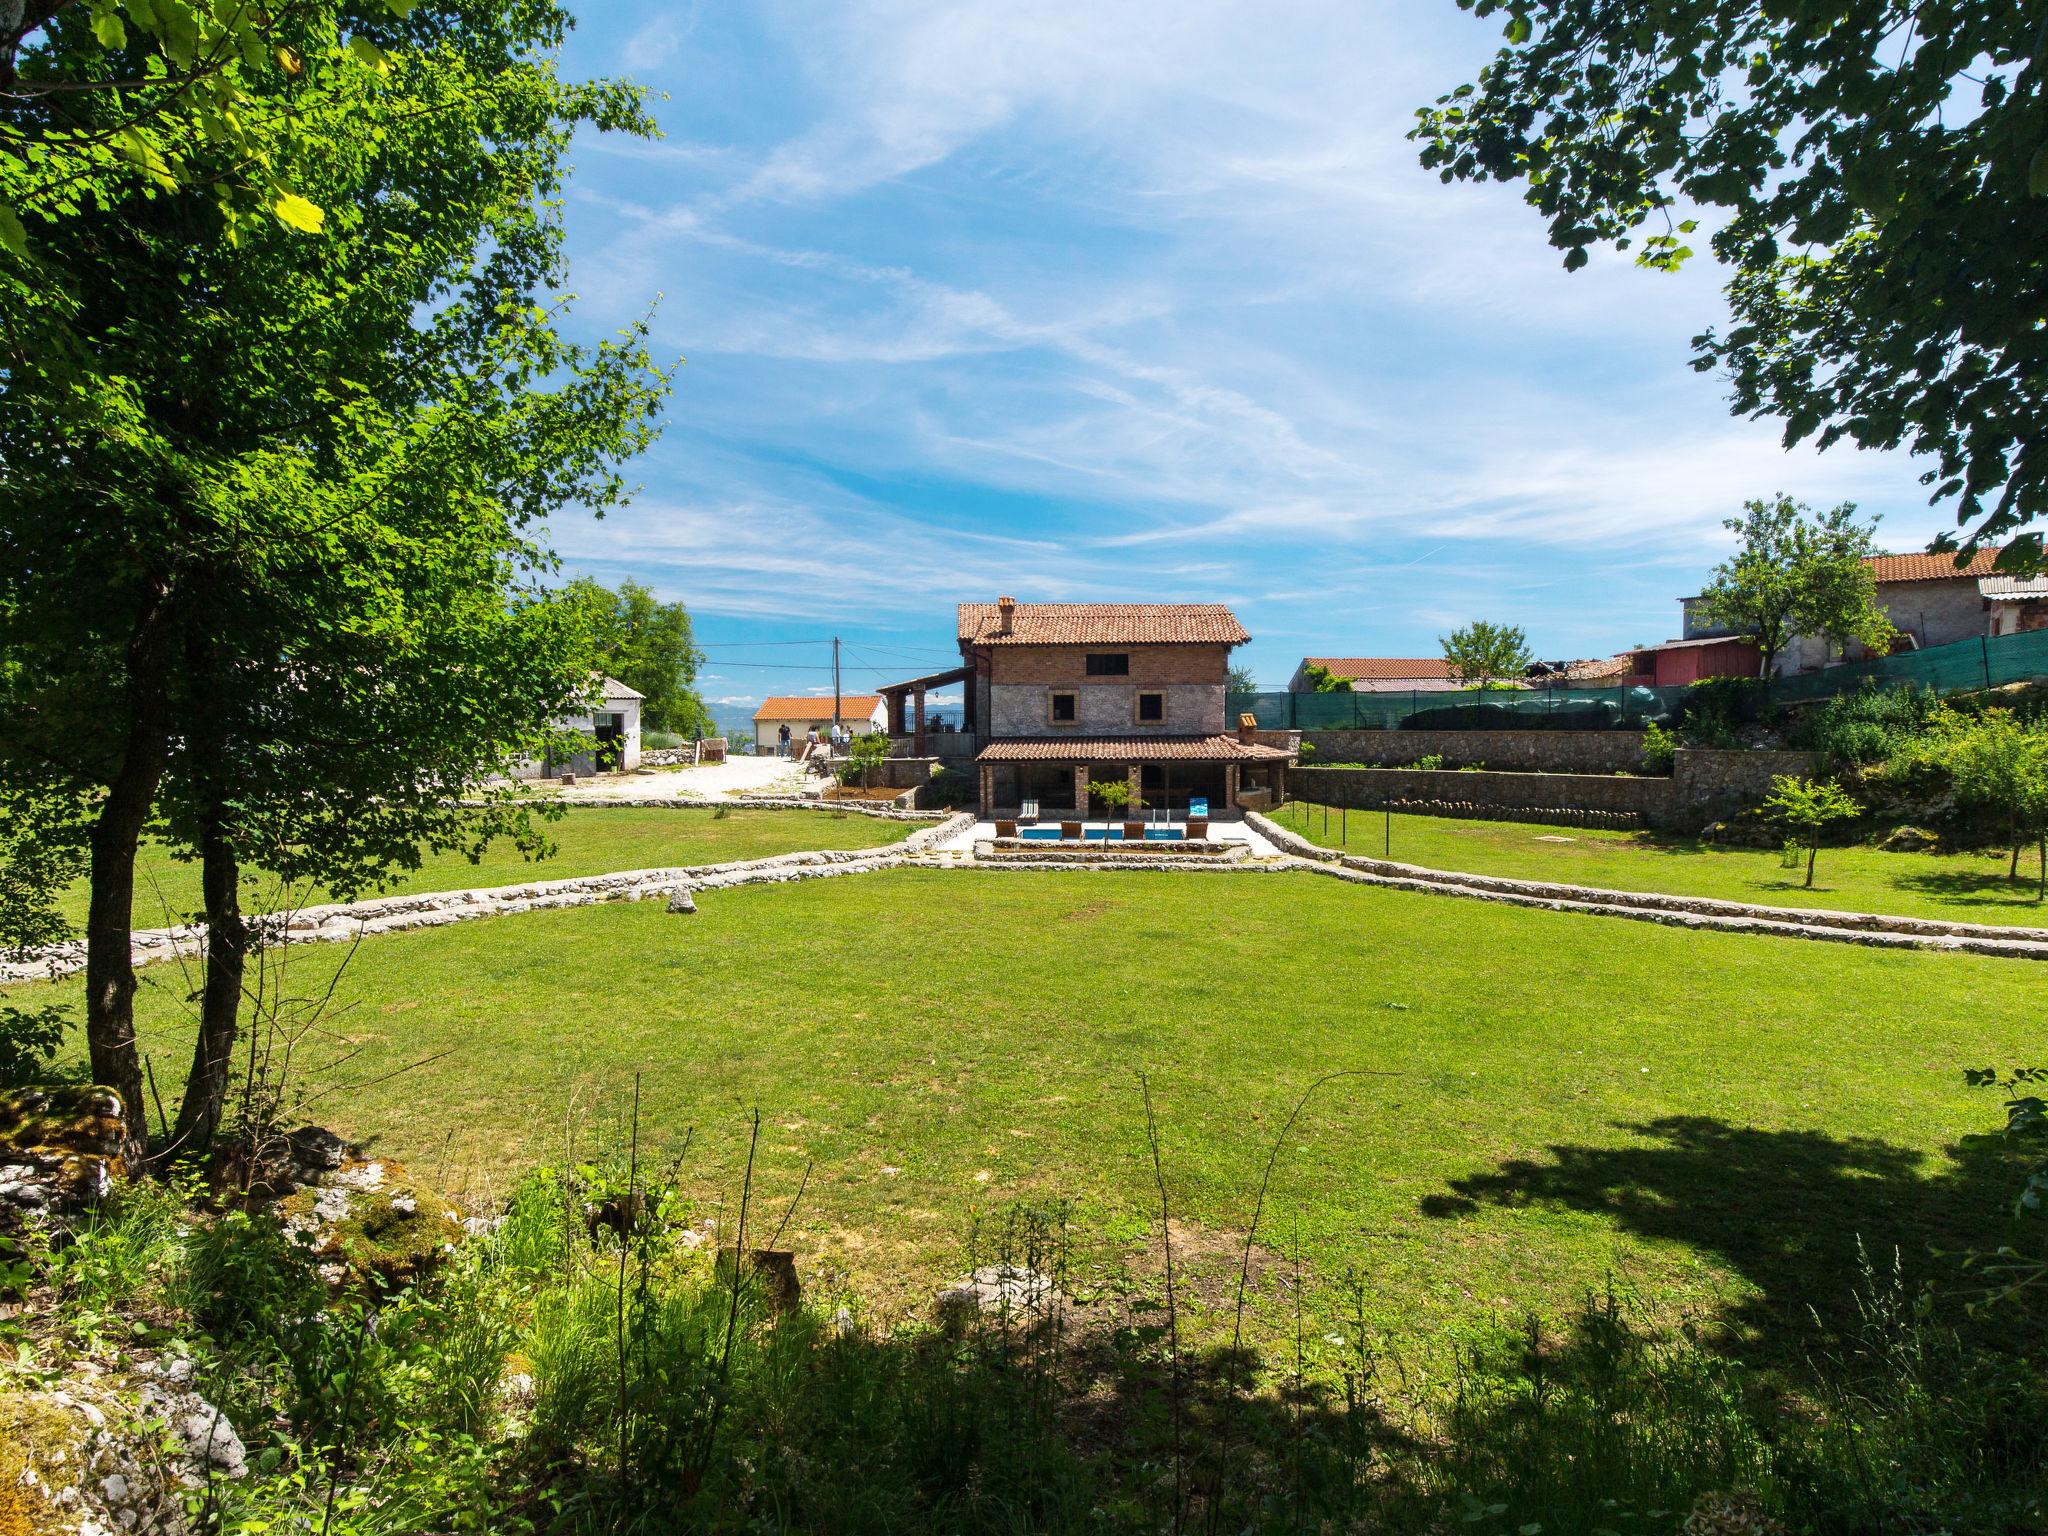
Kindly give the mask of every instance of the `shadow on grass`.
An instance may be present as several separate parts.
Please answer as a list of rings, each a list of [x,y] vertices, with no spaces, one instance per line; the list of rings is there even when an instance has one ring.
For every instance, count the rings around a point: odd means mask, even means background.
[[[1547,1160],[1519,1159],[1452,1181],[1449,1192],[1424,1198],[1422,1212],[1443,1219],[1493,1206],[1555,1208],[1599,1214],[1636,1237],[1681,1244],[1713,1255],[1747,1280],[1757,1293],[1723,1313],[1730,1329],[1783,1340],[1799,1337],[1813,1320],[1842,1321],[1848,1314],[1867,1252],[1898,1255],[1908,1277],[1952,1274],[1961,1251],[1994,1248],[2008,1236],[2013,1195],[2024,1180],[2023,1160],[2002,1136],[1972,1136],[1945,1150],[1945,1161],[1930,1170],[1924,1153],[1873,1138],[1833,1136],[1810,1130],[1764,1130],[1704,1116],[1668,1116],[1617,1127],[1649,1141],[1650,1145],[1604,1146],[1554,1144]]]
[[[1902,889],[1909,889],[1941,902],[1956,905],[2043,909],[2038,893],[2038,880],[2027,873],[2023,861],[2019,880],[2011,880],[2005,873],[1950,871],[1902,874],[1894,882]]]

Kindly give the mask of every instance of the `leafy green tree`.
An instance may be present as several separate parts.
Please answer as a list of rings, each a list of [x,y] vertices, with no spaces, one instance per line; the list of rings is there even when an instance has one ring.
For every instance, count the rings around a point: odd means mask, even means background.
[[[1443,657],[1456,677],[1467,684],[1484,689],[1497,679],[1522,677],[1533,660],[1521,627],[1494,624],[1488,621],[1475,621],[1440,639]]]
[[[1957,798],[1965,804],[1980,808],[2006,821],[2011,849],[2008,878],[2017,881],[2020,848],[2025,841],[2034,840],[2042,858],[2037,898],[2048,901],[2048,728],[2039,723],[2023,723],[2008,710],[1991,710],[1948,740],[1947,762]]]
[[[1885,650],[1897,633],[1877,604],[1874,579],[1866,561],[1875,554],[1874,525],[1856,522],[1854,503],[1844,503],[1819,515],[1782,493],[1773,499],[1747,501],[1744,514],[1723,524],[1741,540],[1735,555],[1718,566],[1702,595],[1704,611],[1711,619],[1755,640],[1760,653],[1760,675],[1768,677],[1782,651],[1799,635],[1819,636],[1840,647],[1855,639],[1877,653]]]
[[[1712,251],[1728,269],[1733,326],[1694,338],[1694,367],[1727,371],[1736,413],[1781,417],[1788,445],[1809,437],[1931,456],[1935,502],[1951,499],[1969,545],[2000,538],[2048,514],[2048,455],[2038,451],[2038,424],[2048,412],[2048,371],[2039,366],[2039,296],[2048,280],[2048,151],[2044,151],[2044,34],[2039,5],[2005,0],[1954,0],[1931,12],[1886,0],[1789,7],[1758,0],[1667,0],[1654,6],[1598,0],[1458,0],[1462,8],[1503,19],[1506,45],[1478,75],[1417,114],[1423,163],[1452,179],[1520,181],[1570,270],[1584,265],[1594,244],[1636,250],[1639,264],[1671,270],[1691,257],[1697,210],[1712,210]],[[2042,553],[2038,529],[2006,557],[2024,564]]]
[[[892,739],[884,732],[871,731],[854,737],[847,750],[846,760],[840,771],[841,782],[848,784],[857,782],[864,788],[871,788],[873,773],[890,754]]]
[[[1227,693],[1251,693],[1259,691],[1251,668],[1244,664],[1234,664],[1229,667],[1227,674],[1226,689]]]
[[[1309,685],[1309,691],[1318,693],[1353,692],[1351,680],[1336,676],[1325,666],[1315,663],[1306,663],[1303,669],[1303,676]]]
[[[1117,779],[1091,781],[1088,786],[1089,795],[1103,804],[1105,822],[1115,819],[1115,814],[1132,801],[1131,785],[1126,777]]]
[[[140,1110],[128,947],[136,841],[162,796],[173,837],[201,862],[211,946],[192,1084],[194,1140],[210,1131],[240,995],[239,867],[252,858],[344,891],[436,847],[506,831],[533,838],[516,808],[449,806],[450,789],[545,744],[550,716],[587,698],[589,642],[570,609],[537,593],[552,564],[538,521],[567,504],[603,510],[626,493],[619,466],[646,442],[666,383],[647,362],[638,329],[593,349],[565,343],[546,299],[562,281],[559,187],[566,145],[578,127],[644,129],[637,93],[623,86],[566,84],[554,68],[567,17],[549,0],[447,0],[358,28],[382,63],[327,82],[350,126],[297,147],[298,184],[327,211],[318,230],[223,223],[206,190],[125,185],[47,228],[44,301],[12,307],[0,393],[0,495],[10,512],[0,549],[0,764],[56,765],[91,807],[86,1026],[94,1074]],[[225,161],[233,151],[200,143],[191,153]]]
[[[310,138],[349,127],[327,87],[341,75],[385,72],[389,63],[375,40],[378,21],[406,16],[415,0],[369,0],[363,5],[304,0],[267,7],[211,0],[20,0],[0,8],[0,247],[25,265],[0,269],[0,285],[31,280],[37,231],[85,209],[104,210],[138,190],[146,195],[204,191],[225,223],[246,225],[274,220],[302,230],[318,229],[325,212],[294,185],[298,148]]]
[[[1762,804],[1766,814],[1789,829],[1796,841],[1804,843],[1808,851],[1805,887],[1813,887],[1818,851],[1826,828],[1833,823],[1861,815],[1862,806],[1831,780],[1821,782],[1802,777],[1780,775],[1773,778],[1771,790]]]
[[[715,733],[715,726],[694,685],[704,654],[693,645],[692,620],[683,602],[660,602],[648,587],[628,579],[614,591],[585,576],[569,584],[570,598],[588,606],[598,669],[643,694],[642,719],[644,726],[690,738]]]

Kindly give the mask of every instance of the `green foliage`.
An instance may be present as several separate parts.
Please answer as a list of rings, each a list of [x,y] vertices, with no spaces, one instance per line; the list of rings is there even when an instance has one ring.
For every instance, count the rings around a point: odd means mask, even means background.
[[[1642,743],[1642,757],[1645,768],[1653,774],[1666,774],[1673,770],[1678,740],[1677,735],[1654,722],[1647,722],[1644,728]]]
[[[1518,626],[1498,625],[1484,620],[1471,622],[1440,639],[1443,657],[1459,680],[1486,689],[1495,679],[1518,678],[1526,672],[1532,660],[1524,631]]]
[[[1235,663],[1228,668],[1226,682],[1226,693],[1247,694],[1257,692],[1258,688],[1255,676],[1249,666],[1241,663]]]
[[[641,738],[643,749],[660,750],[679,748],[685,744],[683,737],[672,732],[663,730],[643,730]]]
[[[1134,808],[1141,803],[1133,793],[1129,781],[1123,778],[1090,781],[1087,794],[1094,800],[1102,803],[1106,819],[1114,819],[1116,813],[1128,805]]]
[[[642,693],[643,741],[647,727],[684,738],[713,734],[716,728],[694,685],[704,654],[694,646],[692,620],[683,602],[660,602],[649,588],[629,578],[614,591],[585,576],[569,583],[564,595],[587,613],[595,651],[593,668]]]
[[[847,749],[846,760],[840,770],[841,783],[848,784],[860,783],[868,786],[874,772],[891,753],[891,739],[885,732],[871,731],[855,737]]]
[[[1771,790],[1762,803],[1764,815],[1790,829],[1808,848],[1806,886],[1812,887],[1818,850],[1826,828],[1834,823],[1860,816],[1863,807],[1833,780],[1819,781],[1799,776],[1779,775],[1773,777]]]
[[[1948,740],[1947,762],[1958,800],[1986,810],[2006,825],[2013,850],[2009,876],[2017,879],[2019,848],[2030,838],[2041,844],[2040,895],[2048,900],[2048,725],[2021,722],[2008,711],[1993,709]]]
[[[32,778],[24,771],[23,780],[0,788],[0,955],[15,954],[70,938],[72,930],[59,905],[61,893],[85,868],[84,836],[88,809],[77,794]]]
[[[1678,714],[1678,733],[1690,744],[1725,749],[1737,746],[1737,728],[1753,717],[1768,688],[1760,678],[1719,677],[1699,680],[1686,688]]]
[[[1328,668],[1316,663],[1306,663],[1303,669],[1304,680],[1309,684],[1309,690],[1316,693],[1340,693],[1353,691],[1351,680],[1334,676]]]
[[[1973,541],[1995,540],[2048,513],[2048,460],[2027,449],[2048,398],[2048,380],[2033,364],[2039,336],[2034,305],[2048,265],[2048,152],[2043,143],[2043,38],[2038,7],[2005,0],[1959,0],[1931,19],[1882,0],[1846,0],[1818,11],[1745,0],[1680,0],[1621,10],[1597,0],[1458,0],[1479,16],[1505,16],[1507,44],[1479,75],[1418,114],[1423,163],[1451,179],[1523,181],[1568,269],[1584,266],[1595,243],[1636,250],[1639,263],[1668,270],[1689,259],[1699,209],[1713,226],[1712,251],[1728,269],[1733,326],[1694,338],[1694,367],[1728,375],[1736,413],[1779,416],[1787,439],[1908,449],[1936,460],[1925,477]],[[2038,533],[2019,553],[2039,554]]]
[[[19,1086],[49,1077],[66,1031],[73,1023],[70,1008],[54,1003],[26,1009],[0,1002],[0,1088]]]
[[[1815,636],[1843,646],[1853,639],[1881,654],[1896,632],[1877,605],[1874,578],[1865,561],[1875,553],[1874,526],[1856,523],[1851,502],[1818,514],[1783,494],[1771,500],[1749,500],[1742,517],[1728,519],[1724,525],[1741,540],[1735,556],[1717,567],[1701,598],[1708,617],[1754,640],[1761,654],[1761,674],[1768,677],[1782,651],[1798,636]]]
[[[1445,765],[1445,759],[1441,753],[1429,753],[1418,757],[1410,766],[1416,770],[1434,771],[1443,769]]]
[[[1863,766],[1894,758],[1927,733],[1942,707],[1932,690],[1884,689],[1868,683],[1862,688],[1832,696],[1804,720],[1794,735],[1796,745],[1821,752],[1836,767]]]

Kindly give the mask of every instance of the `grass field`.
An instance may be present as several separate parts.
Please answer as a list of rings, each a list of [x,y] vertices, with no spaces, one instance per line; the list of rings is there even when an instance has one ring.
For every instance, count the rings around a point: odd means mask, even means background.
[[[510,843],[493,843],[476,863],[460,854],[428,854],[419,870],[398,875],[384,893],[442,891],[619,872],[627,870],[751,859],[806,849],[859,849],[899,841],[916,828],[902,823],[854,814],[763,809],[631,808],[571,808],[562,819],[543,828],[555,850],[540,861],[527,861]],[[197,864],[173,858],[161,844],[145,844],[138,864],[134,910],[137,926],[156,927],[182,920],[201,906]],[[248,910],[271,910],[284,899],[275,880],[252,874],[243,895]],[[83,923],[88,891],[82,880],[71,887],[59,906],[69,921]],[[328,899],[323,891],[293,892],[299,906]]]
[[[2023,852],[2018,883],[2006,879],[2007,854],[1890,853],[1866,846],[1822,848],[1813,889],[1804,888],[1804,864],[1788,869],[1776,851],[1721,847],[1649,833],[1397,814],[1392,817],[1391,857],[1397,861],[1450,871],[1796,907],[1816,907],[2009,925],[2048,926],[2048,908],[2036,899],[2038,866],[2032,854]],[[1378,858],[1387,846],[1384,817],[1377,811],[1353,810],[1343,822],[1332,808],[1326,826],[1322,807],[1295,801],[1276,812],[1277,821],[1320,844]]]
[[[762,1110],[756,1220],[775,1221],[816,1163],[786,1236],[812,1282],[841,1278],[883,1306],[918,1302],[963,1265],[972,1218],[1020,1198],[1070,1197],[1105,1266],[1142,1263],[1156,1211],[1137,1073],[1151,1074],[1173,1207],[1191,1253],[1229,1245],[1250,1219],[1262,1166],[1293,1104],[1321,1073],[1375,1072],[1324,1084],[1284,1140],[1260,1236],[1331,1287],[1355,1267],[1375,1313],[1409,1337],[1437,1336],[1474,1311],[1562,1310],[1615,1274],[1661,1313],[1710,1309],[1741,1331],[1847,1305],[1859,1238],[1924,1272],[1931,1248],[1995,1241],[2015,1187],[1994,1098],[1962,1087],[1962,1067],[2034,1059],[2043,972],[2026,963],[1692,932],[1345,886],[1312,876],[898,872],[713,893],[689,919],[649,902],[522,915],[367,941],[342,984],[336,1042],[363,1048],[338,1077],[312,1077],[320,1117],[448,1185],[484,1194],[533,1161],[617,1147],[634,1073],[644,1074],[644,1163],[661,1166],[695,1127],[681,1178],[711,1209],[736,1197],[749,1110]],[[174,971],[144,972],[142,1041],[168,1091],[191,1048],[184,988]],[[344,953],[329,945],[295,952],[292,994],[313,993]]]

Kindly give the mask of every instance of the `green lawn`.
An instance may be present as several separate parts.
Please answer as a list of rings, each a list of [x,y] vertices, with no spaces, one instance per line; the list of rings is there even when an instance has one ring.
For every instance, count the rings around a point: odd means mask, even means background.
[[[1822,848],[1813,889],[1804,889],[1804,864],[1788,869],[1776,851],[1720,847],[1649,833],[1397,814],[1392,817],[1391,856],[1394,860],[1442,870],[1797,907],[1817,907],[1986,923],[2048,927],[2048,909],[2035,899],[2037,865],[2031,854],[2023,854],[2018,883],[2007,880],[2008,854],[1891,853],[1865,846]],[[1320,844],[1371,857],[1383,857],[1387,844],[1382,813],[1355,809],[1348,815],[1348,841],[1341,835],[1346,823],[1333,808],[1325,825],[1323,808],[1295,801],[1276,814],[1279,822]]]
[[[1306,1085],[1332,1070],[1390,1073],[1327,1083],[1286,1138],[1260,1235],[1331,1287],[1355,1266],[1373,1312],[1409,1338],[1437,1337],[1475,1310],[1563,1309],[1614,1274],[1660,1312],[1714,1311],[1738,1328],[1792,1324],[1849,1302],[1858,1235],[1924,1273],[1931,1248],[1997,1240],[2015,1186],[1996,1099],[1963,1088],[1962,1067],[2035,1058],[2044,972],[2029,963],[1687,931],[1342,885],[1316,876],[906,871],[709,893],[693,918],[644,902],[523,915],[368,940],[341,985],[340,1039],[362,1048],[339,1077],[308,1076],[319,1116],[480,1202],[531,1162],[619,1145],[634,1074],[643,1073],[643,1166],[661,1166],[694,1126],[682,1178],[711,1211],[736,1199],[748,1111],[762,1111],[756,1220],[773,1223],[816,1163],[785,1238],[812,1281],[842,1279],[885,1304],[918,1302],[964,1263],[971,1219],[1016,1198],[1071,1197],[1102,1262],[1142,1264],[1155,1210],[1137,1073],[1151,1074],[1175,1219],[1191,1256],[1220,1252],[1249,1219],[1268,1148]],[[167,1094],[191,1048],[184,981],[159,967],[144,973],[141,1036]],[[296,951],[293,995],[314,995],[343,948]]]
[[[571,808],[563,819],[543,827],[555,850],[542,860],[528,861],[510,843],[493,843],[476,863],[460,854],[429,854],[418,871],[398,874],[384,893],[441,891],[594,875],[646,868],[704,864],[761,857],[807,849],[860,849],[898,841],[916,829],[912,825],[852,814],[764,809],[596,808]],[[201,906],[197,864],[173,858],[162,845],[146,844],[138,865],[134,911],[137,926],[158,927],[183,918]],[[246,882],[244,900],[250,910],[271,910],[285,901],[277,882],[256,874]],[[81,880],[68,891],[59,906],[69,921],[82,924],[86,913],[88,886]],[[292,893],[300,906],[329,898],[319,890]]]

